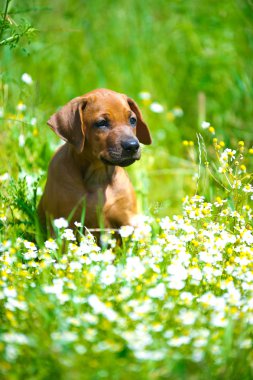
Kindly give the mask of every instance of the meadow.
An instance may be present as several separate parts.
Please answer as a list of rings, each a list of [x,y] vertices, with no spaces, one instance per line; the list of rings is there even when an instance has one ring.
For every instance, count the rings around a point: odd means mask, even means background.
[[[204,379],[251,380],[253,376],[253,231],[252,215],[253,187],[252,183],[253,155],[252,121],[253,117],[252,57],[253,49],[253,7],[251,1],[141,1],[50,1],[44,0],[1,2],[0,32],[0,275],[0,379],[90,379],[150,379],[191,380]],[[99,246],[90,231],[79,229],[77,241],[66,220],[55,219],[55,238],[41,239],[36,210],[45,182],[48,163],[55,149],[62,143],[45,124],[54,111],[72,98],[99,87],[109,88],[130,95],[139,105],[153,137],[153,145],[143,147],[142,159],[127,169],[137,193],[139,213],[134,227],[125,226],[120,229],[122,244],[117,246],[114,232],[105,233]]]

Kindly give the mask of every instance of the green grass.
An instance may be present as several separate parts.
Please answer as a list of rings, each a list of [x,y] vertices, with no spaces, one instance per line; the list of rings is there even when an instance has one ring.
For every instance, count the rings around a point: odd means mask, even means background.
[[[252,187],[252,100],[253,7],[249,1],[133,1],[98,0],[90,1],[18,1],[11,0],[5,15],[5,1],[0,22],[0,188],[0,377],[6,380],[23,379],[54,379],[166,379],[249,380],[253,378],[252,361]],[[101,255],[91,237],[82,237],[81,247],[74,241],[64,241],[63,229],[58,231],[55,240],[42,241],[37,220],[36,209],[46,178],[48,163],[60,141],[45,124],[55,110],[72,98],[98,87],[107,87],[127,94],[136,100],[152,133],[153,145],[144,147],[141,161],[127,168],[138,197],[139,212],[150,217],[138,223],[135,231],[127,231],[121,247],[115,247],[114,236],[104,237],[105,242]],[[163,105],[163,112],[155,114],[150,107],[153,101]],[[25,72],[31,75],[33,82],[29,85],[20,79]],[[143,91],[150,92],[151,100],[143,100],[139,94]],[[201,129],[202,120],[210,122],[211,128]],[[171,272],[174,264],[178,265],[174,277]],[[68,229],[64,240],[72,239]],[[196,194],[205,198],[190,198]]]

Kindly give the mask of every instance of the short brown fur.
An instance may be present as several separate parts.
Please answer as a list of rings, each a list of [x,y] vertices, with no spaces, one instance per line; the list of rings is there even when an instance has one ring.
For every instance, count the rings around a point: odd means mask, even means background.
[[[127,166],[140,158],[140,148],[135,147],[134,152],[123,148],[124,142],[151,144],[151,139],[148,128],[143,120],[140,110],[134,101],[125,95],[104,89],[98,89],[71,101],[49,119],[48,124],[66,143],[58,149],[53,157],[49,166],[46,186],[38,208],[39,217],[42,224],[46,226],[46,221],[61,217],[70,218],[70,228],[74,228],[74,221],[80,222],[84,208],[85,210],[85,227],[90,228],[99,228],[101,221],[105,228],[117,228],[123,225],[131,225],[131,219],[136,213],[136,199],[133,187],[123,167]],[[130,124],[130,117],[132,122],[136,118],[136,125]],[[108,125],[103,126],[104,119]]]

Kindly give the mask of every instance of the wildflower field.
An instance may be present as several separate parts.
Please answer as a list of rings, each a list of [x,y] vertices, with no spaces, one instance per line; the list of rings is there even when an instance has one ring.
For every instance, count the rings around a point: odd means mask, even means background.
[[[72,2],[60,0],[53,5],[46,0],[20,3],[11,0],[4,2],[0,22],[0,266],[0,379],[65,380],[150,380],[252,380],[253,376],[253,151],[252,125],[253,115],[252,63],[248,57],[252,54],[253,23],[251,2],[229,1],[210,5],[207,1],[192,1],[191,5],[178,1],[115,1]],[[45,124],[55,110],[70,99],[97,87],[106,87],[131,95],[140,106],[153,138],[153,145],[143,148],[142,159],[127,169],[136,190],[139,210],[133,225],[120,227],[122,243],[118,244],[115,231],[105,231],[98,243],[92,233],[78,222],[75,235],[64,218],[54,220],[55,236],[42,239],[36,209],[45,184],[47,167],[55,149],[62,143]]]

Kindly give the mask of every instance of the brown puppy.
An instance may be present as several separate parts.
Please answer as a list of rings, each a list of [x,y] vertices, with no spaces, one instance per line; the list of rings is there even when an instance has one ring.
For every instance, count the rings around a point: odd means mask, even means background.
[[[70,218],[70,228],[74,228],[74,221],[80,222],[85,209],[85,227],[90,228],[97,228],[101,224],[107,228],[117,228],[123,225],[131,224],[131,219],[136,213],[136,199],[132,185],[126,173],[122,167],[130,165],[140,158],[141,152],[139,142],[146,144],[151,144],[151,139],[149,131],[142,118],[141,112],[135,102],[125,95],[106,89],[98,89],[70,101],[49,119],[48,124],[66,143],[58,149],[50,163],[46,186],[39,205],[38,211],[41,222],[45,227],[46,221],[61,217]]]

